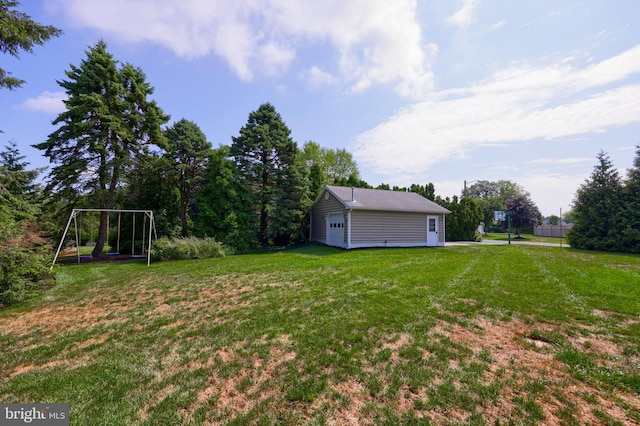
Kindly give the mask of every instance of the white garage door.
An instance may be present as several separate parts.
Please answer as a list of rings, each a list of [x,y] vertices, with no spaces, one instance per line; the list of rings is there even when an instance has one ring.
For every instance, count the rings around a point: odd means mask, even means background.
[[[337,214],[331,214],[328,216],[327,229],[327,244],[333,246],[344,246],[344,216],[341,212]]]

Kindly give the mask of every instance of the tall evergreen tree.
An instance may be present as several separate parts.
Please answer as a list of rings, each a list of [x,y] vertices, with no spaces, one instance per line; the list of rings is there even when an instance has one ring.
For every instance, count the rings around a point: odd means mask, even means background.
[[[298,236],[305,210],[305,199],[308,187],[304,181],[305,177],[300,167],[297,144],[292,140],[289,129],[273,105],[266,103],[250,113],[247,124],[240,129],[240,136],[232,138],[233,142],[230,151],[243,182],[250,187],[254,195],[255,206],[246,206],[247,209],[255,209],[258,224],[257,231],[259,244],[267,245],[271,242],[278,244],[293,242]]]
[[[30,16],[15,9],[20,3],[12,0],[0,0],[0,52],[7,53],[12,56],[19,58],[20,51],[32,52],[34,45],[42,45],[51,38],[59,36],[63,32],[56,27],[40,24],[32,20]],[[0,68],[0,88],[8,88],[10,91],[21,86],[25,81],[11,76],[12,73]]]
[[[636,147],[636,155],[634,159],[632,167],[628,171],[627,181],[625,181],[622,195],[623,199],[621,205],[622,210],[617,221],[617,225],[621,247],[621,251],[638,254],[640,251],[640,145]]]
[[[87,56],[78,67],[71,65],[71,70],[66,72],[68,79],[57,83],[65,89],[68,98],[65,102],[66,108],[52,123],[61,126],[51,134],[46,141],[33,146],[44,151],[49,160],[57,165],[51,170],[47,190],[71,201],[76,199],[78,194],[89,193],[100,209],[112,209],[117,189],[125,173],[145,146],[151,144],[164,144],[164,137],[160,127],[170,119],[154,102],[146,98],[154,92],[141,69],[127,63],[118,69],[118,63],[107,50],[107,45],[101,40],[86,52]],[[101,256],[107,236],[108,215],[105,211],[101,214],[99,230],[92,256]]]
[[[0,305],[16,303],[21,301],[36,293],[39,287],[39,282],[46,272],[45,261],[48,241],[42,237],[42,225],[39,217],[41,212],[39,200],[35,197],[34,182],[40,170],[29,170],[14,143],[0,153]]]
[[[409,191],[417,193],[422,196],[434,202],[436,196],[435,195],[435,187],[433,183],[429,183],[425,185],[413,184],[409,187]]]
[[[310,197],[308,176],[303,163],[298,153],[297,145],[294,143],[285,145],[285,156],[288,166],[284,168],[277,168],[276,183],[278,196],[275,201],[275,213],[271,219],[268,228],[269,235],[273,238],[274,243],[278,245],[284,245],[305,240],[308,235],[308,225],[306,221],[312,201]]]
[[[223,146],[212,151],[207,165],[203,185],[195,194],[196,204],[196,213],[194,218],[196,234],[201,237],[212,237],[228,246],[235,248],[238,252],[246,252],[257,246],[256,219],[253,210],[246,208],[254,204],[252,191],[243,181],[237,170],[234,162],[229,159],[229,146]]]
[[[573,211],[575,218],[574,227],[568,232],[568,242],[572,247],[591,250],[616,251],[620,249],[619,236],[616,231],[618,215],[621,210],[621,200],[622,184],[618,172],[614,169],[609,157],[603,151],[597,155],[598,161],[590,177],[577,191],[573,206]]]
[[[22,161],[25,157],[20,154],[14,142],[0,152],[0,245],[7,243],[10,239],[19,235],[23,224],[35,220],[40,211],[39,205],[34,196],[34,182],[41,169],[27,170],[28,164]]]
[[[452,212],[446,217],[446,241],[474,241],[477,228],[482,220],[482,212],[473,199],[469,198],[463,198],[459,200],[455,195],[450,201],[448,197],[444,200],[437,197],[435,201]]]
[[[9,192],[15,195],[31,198],[35,197],[36,187],[34,182],[38,175],[45,170],[44,168],[27,170],[28,163],[22,161],[27,157],[20,154],[19,150],[16,143],[12,141],[6,146],[4,151],[0,152],[0,165],[4,170],[4,175],[0,185]]]
[[[182,119],[165,131],[168,143],[166,155],[173,166],[172,182],[178,189],[180,196],[180,217],[183,237],[188,235],[188,208],[194,194],[200,187],[203,181],[208,156],[210,155],[212,147],[199,127],[193,122]]]

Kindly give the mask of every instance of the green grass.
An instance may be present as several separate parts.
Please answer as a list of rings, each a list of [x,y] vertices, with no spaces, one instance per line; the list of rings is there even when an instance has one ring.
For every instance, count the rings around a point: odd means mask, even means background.
[[[0,402],[69,402],[72,424],[164,424],[342,424],[356,421],[366,424],[485,424],[590,423],[629,424],[640,420],[640,257],[596,253],[550,247],[506,246],[462,246],[439,249],[339,250],[313,245],[274,253],[188,261],[159,262],[147,267],[145,262],[99,263],[55,267],[58,285],[27,306],[0,310]]]
[[[567,241],[566,238],[537,236],[530,234],[522,233],[520,238],[518,238],[516,233],[512,230],[511,237],[512,241],[539,242],[541,242],[561,245],[559,244],[567,245]],[[508,233],[487,233],[482,237],[486,240],[503,241],[508,241]]]

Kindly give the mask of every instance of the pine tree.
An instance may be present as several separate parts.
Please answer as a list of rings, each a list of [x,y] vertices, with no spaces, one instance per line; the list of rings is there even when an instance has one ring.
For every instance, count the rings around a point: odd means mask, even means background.
[[[100,209],[112,209],[116,191],[127,170],[147,144],[164,144],[164,138],[160,126],[169,120],[155,102],[146,98],[154,92],[142,71],[127,63],[118,69],[118,63],[107,50],[107,46],[102,40],[86,52],[87,56],[78,67],[71,65],[71,70],[66,72],[68,79],[57,83],[65,89],[68,98],[65,102],[66,108],[52,123],[61,126],[51,134],[46,141],[33,146],[45,151],[45,155],[56,165],[51,171],[47,190],[72,203],[81,194],[88,193]],[[108,213],[102,212],[93,256],[101,256],[107,236]]]
[[[637,146],[636,155],[632,167],[628,171],[627,179],[624,184],[622,195],[623,199],[620,213],[617,222],[621,251],[636,254],[640,253],[640,145]]]
[[[568,242],[573,247],[583,249],[607,251],[620,251],[621,247],[618,232],[618,217],[621,211],[622,205],[621,201],[622,183],[617,171],[613,166],[609,158],[603,151],[597,155],[598,161],[590,177],[577,191],[573,206],[573,212],[575,216],[574,226],[568,234]]]
[[[165,131],[168,143],[166,155],[173,166],[172,184],[177,187],[180,195],[180,217],[183,237],[188,235],[188,207],[194,194],[202,184],[208,156],[210,155],[212,147],[199,127],[193,122],[182,119]]]
[[[0,305],[18,303],[37,293],[40,280],[48,270],[45,265],[48,240],[42,237],[42,222],[38,220],[41,212],[34,181],[39,173],[39,169],[27,170],[28,164],[22,161],[25,157],[21,156],[14,142],[0,153]]]
[[[194,218],[196,234],[201,237],[212,237],[228,246],[235,248],[239,252],[248,252],[257,245],[256,228],[255,230],[256,220],[253,210],[246,208],[254,204],[253,193],[250,188],[243,183],[234,162],[229,159],[229,146],[223,146],[212,151],[208,162],[203,184],[195,195],[197,211]]]
[[[14,195],[26,197],[32,200],[36,194],[36,186],[34,182],[38,175],[46,169],[42,168],[30,170],[27,170],[28,163],[22,161],[27,157],[20,154],[19,150],[16,143],[12,141],[6,146],[4,151],[0,152],[0,166],[4,171],[3,177],[0,185],[5,189]]]
[[[51,38],[59,36],[62,32],[61,30],[52,26],[48,26],[42,25],[32,20],[30,16],[13,9],[18,6],[20,2],[9,0],[0,0],[0,51],[9,54],[19,59],[19,52],[23,50],[30,53],[33,49],[34,45],[42,45]],[[9,72],[0,67],[0,88],[4,87],[12,90],[21,86],[25,81],[14,77]]]
[[[446,217],[446,241],[474,241],[477,228],[482,220],[482,212],[473,199],[463,197],[460,201],[456,195],[451,200],[447,198],[443,200],[437,197],[435,201],[452,212]]]
[[[272,243],[280,244],[292,242],[299,237],[306,206],[307,188],[304,173],[301,169],[301,162],[297,161],[298,153],[297,145],[290,136],[290,131],[272,104],[265,103],[257,110],[250,113],[247,124],[240,129],[240,135],[234,138],[230,151],[242,180],[254,193],[255,206],[246,206],[246,209],[254,211],[257,218],[257,234],[259,243],[265,245]]]
[[[0,245],[4,244],[21,233],[21,228],[24,223],[35,220],[40,211],[40,207],[35,195],[35,180],[42,169],[27,170],[28,164],[21,161],[26,157],[21,155],[15,143],[10,143],[0,154]]]

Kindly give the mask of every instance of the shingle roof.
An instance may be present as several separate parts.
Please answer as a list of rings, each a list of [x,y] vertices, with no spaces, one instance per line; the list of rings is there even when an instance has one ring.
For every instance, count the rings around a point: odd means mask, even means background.
[[[358,210],[400,211],[418,213],[427,213],[446,214],[451,213],[449,210],[427,199],[416,193],[410,192],[402,192],[385,190],[334,186],[327,185],[324,188],[338,199],[347,208]]]

